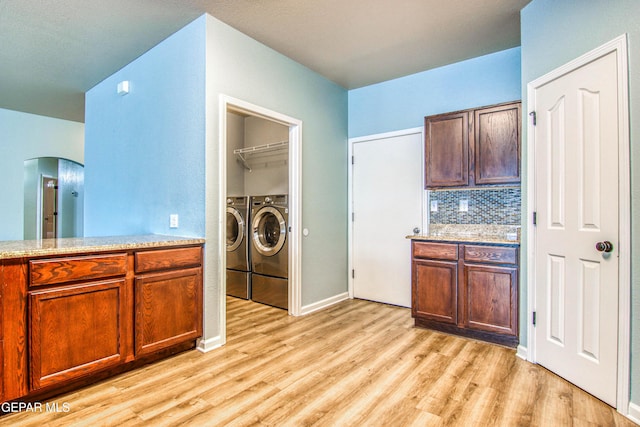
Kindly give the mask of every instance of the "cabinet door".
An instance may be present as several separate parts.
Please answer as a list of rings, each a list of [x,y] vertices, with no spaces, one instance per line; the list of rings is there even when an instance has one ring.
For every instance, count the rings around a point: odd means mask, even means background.
[[[460,186],[468,186],[469,130],[469,112],[458,112],[425,118],[425,159],[426,187],[431,188]]]
[[[448,261],[422,260],[414,259],[412,277],[412,315],[419,318],[435,320],[439,322],[457,324],[457,263]]]
[[[153,273],[140,276],[135,279],[135,340],[136,356],[152,353],[165,348],[200,337],[202,333],[202,268],[192,268],[167,272]]]
[[[476,185],[489,184],[520,183],[521,103],[514,103],[505,105],[476,110],[474,118],[474,146],[475,156],[474,175]]]
[[[466,328],[511,335],[517,335],[518,331],[517,317],[518,271],[517,267],[506,267],[465,264],[461,289],[464,310],[462,322]]]
[[[124,346],[126,308],[125,289],[125,278],[96,282],[29,292],[30,354],[31,390],[37,389],[71,380],[120,363],[124,360],[126,353]]]

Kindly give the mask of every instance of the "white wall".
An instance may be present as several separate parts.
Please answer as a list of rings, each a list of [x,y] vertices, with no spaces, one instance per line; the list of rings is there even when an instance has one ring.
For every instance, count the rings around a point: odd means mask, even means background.
[[[227,196],[240,196],[247,195],[245,192],[245,169],[243,165],[233,153],[235,149],[244,148],[244,140],[245,116],[229,112],[227,114]]]
[[[256,116],[245,116],[228,111],[227,116],[227,195],[235,196],[246,195],[252,196],[274,194],[288,194],[288,153],[287,149],[260,153],[243,155],[251,169],[246,168],[233,150],[251,147],[288,140],[288,127]]]
[[[244,169],[245,194],[250,195],[288,194],[288,152],[287,149],[249,155],[249,163],[251,171]],[[288,140],[289,127],[257,117],[246,117],[245,122],[245,147],[253,147]]]
[[[2,209],[0,209],[0,240],[23,240],[24,218],[24,161],[30,159],[38,157],[56,157],[65,158],[80,163],[84,163],[84,124],[75,122],[30,114],[4,109],[0,109],[0,174],[2,181],[0,188],[0,200],[2,200]]]

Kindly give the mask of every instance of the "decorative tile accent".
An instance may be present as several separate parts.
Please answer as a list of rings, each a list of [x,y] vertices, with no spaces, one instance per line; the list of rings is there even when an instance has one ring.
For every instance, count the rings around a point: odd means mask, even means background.
[[[521,188],[510,188],[495,188],[464,190],[437,190],[429,192],[430,208],[432,202],[437,200],[438,212],[429,211],[429,224],[488,224],[511,225],[521,225]],[[459,209],[461,200],[468,200],[468,211],[462,213]]]

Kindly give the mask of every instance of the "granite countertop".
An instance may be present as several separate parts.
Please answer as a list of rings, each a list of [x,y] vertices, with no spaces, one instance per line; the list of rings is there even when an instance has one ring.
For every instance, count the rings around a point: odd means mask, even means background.
[[[0,259],[6,259],[48,255],[55,255],[71,253],[92,252],[136,249],[147,248],[156,248],[200,244],[204,244],[205,240],[200,238],[160,235],[149,235],[116,236],[104,237],[88,237],[33,240],[11,241],[0,241]]]
[[[430,224],[429,234],[418,234],[406,236],[409,239],[417,240],[440,241],[444,241],[462,243],[483,243],[502,244],[519,245],[520,241],[520,227],[511,225],[463,224]]]

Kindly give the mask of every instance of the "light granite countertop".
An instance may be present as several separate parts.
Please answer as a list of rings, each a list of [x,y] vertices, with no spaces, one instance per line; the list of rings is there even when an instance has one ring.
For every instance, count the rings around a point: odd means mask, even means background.
[[[152,248],[158,248],[199,244],[204,244],[205,240],[200,238],[160,235],[149,235],[114,236],[106,237],[86,237],[32,240],[10,241],[0,241],[0,259],[5,259],[76,253],[82,253]]]
[[[520,226],[502,225],[472,224],[431,224],[429,230],[429,234],[420,234],[405,236],[409,239],[417,240],[440,241],[444,241],[460,243],[479,243],[500,244],[519,245],[520,241]]]

